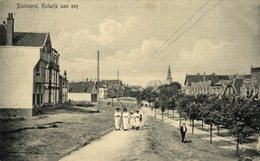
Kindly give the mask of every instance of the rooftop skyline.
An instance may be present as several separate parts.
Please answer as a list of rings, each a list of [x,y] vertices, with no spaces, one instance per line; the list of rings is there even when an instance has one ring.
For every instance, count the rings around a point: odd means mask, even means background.
[[[61,54],[60,61],[60,66],[67,71],[69,81],[82,81],[88,78],[96,79],[96,51],[100,50],[100,80],[105,79],[116,79],[118,68],[120,72],[119,79],[128,84],[145,86],[151,80],[165,80],[167,75],[168,66],[171,66],[172,77],[173,81],[177,81],[183,84],[186,74],[206,73],[227,74],[250,74],[250,65],[260,66],[260,54],[259,50],[260,34],[259,28],[260,16],[260,2],[257,0],[245,1],[239,0],[223,1],[210,12],[188,31],[184,34],[170,47],[148,64],[139,70],[138,69],[157,48],[166,40],[206,2],[206,0],[162,1],[73,1],[51,1],[50,4],[78,4],[79,9],[17,9],[17,1],[12,0],[8,1],[0,1],[0,20],[5,22],[9,12],[13,12],[15,21],[15,32],[49,32],[51,36],[52,46]],[[210,0],[207,4],[180,32],[181,33],[186,29],[218,1],[214,0]],[[41,4],[41,1],[23,1],[23,4]],[[178,36],[177,34],[172,40]]]

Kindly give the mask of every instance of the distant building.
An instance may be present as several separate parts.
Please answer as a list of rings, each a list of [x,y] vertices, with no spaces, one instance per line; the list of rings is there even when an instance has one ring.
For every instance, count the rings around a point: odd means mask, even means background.
[[[59,60],[60,55],[56,50],[52,48],[50,33],[15,32],[14,31],[14,22],[13,13],[8,13],[7,24],[4,23],[0,25],[0,72],[1,76],[0,83],[0,117],[31,117],[34,112],[40,107],[46,104],[52,104],[59,103],[59,93],[60,89],[59,72],[60,71]]]
[[[215,75],[217,74],[206,75],[205,72],[203,76],[198,73],[197,75],[186,75],[185,81],[184,83],[185,87],[183,88],[183,92],[188,95],[206,94],[211,94],[231,96],[236,96],[245,97],[249,99],[253,98],[255,99],[259,99],[259,95],[260,73],[260,67],[251,67],[251,71],[250,75],[237,75],[239,74],[231,75]]]
[[[168,85],[172,83],[172,79],[170,66],[169,65],[168,70],[166,80],[153,80],[147,83],[147,87],[153,87],[155,91],[156,90],[160,87],[158,86],[160,86],[168,84]]]
[[[59,80],[60,80],[59,86],[60,85],[59,95],[59,99],[60,103],[66,103],[68,100],[68,83],[67,74],[65,70],[64,75],[65,76],[60,75],[59,78],[60,76]]]
[[[97,88],[95,82],[91,81],[86,82],[86,81],[84,82],[70,82],[69,85],[69,92],[68,96],[70,101],[81,102],[97,102]]]
[[[124,97],[132,97],[132,93],[131,88],[132,87],[126,86],[124,92]]]
[[[108,94],[107,91],[107,86],[101,82],[99,82],[98,85],[99,92],[98,93],[98,98],[101,98],[106,99]]]
[[[245,76],[243,84],[240,90],[241,90],[241,96],[243,96],[247,98],[249,98],[256,97],[254,98],[259,99],[260,97],[259,88],[260,90],[260,67],[255,67],[251,66],[250,73],[250,75]]]
[[[186,75],[184,86],[185,86],[183,91],[188,95],[205,94],[219,94],[223,93],[225,88],[226,84],[230,83],[230,77],[227,75],[217,75],[214,73],[213,73],[210,75],[206,75],[205,73],[202,75],[201,76],[198,72],[196,75]]]
[[[124,87],[122,81],[123,80],[102,80],[102,82],[107,88],[107,97],[111,98],[113,97],[117,97],[117,93],[118,95],[118,97],[123,97],[124,95]]]
[[[143,90],[144,89],[140,86],[130,86],[131,90],[131,97],[137,97]]]

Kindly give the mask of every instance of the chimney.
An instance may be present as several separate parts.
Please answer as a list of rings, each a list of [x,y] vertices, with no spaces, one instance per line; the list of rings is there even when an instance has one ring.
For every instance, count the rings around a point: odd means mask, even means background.
[[[206,80],[206,76],[204,71],[203,80],[204,83]]]
[[[7,44],[5,45],[11,45],[9,46],[13,45],[13,38],[14,28],[14,24],[13,13],[8,13],[7,24]]]
[[[67,73],[65,69],[64,74],[64,75],[67,80]]]
[[[86,78],[87,83],[88,82],[88,78]]]

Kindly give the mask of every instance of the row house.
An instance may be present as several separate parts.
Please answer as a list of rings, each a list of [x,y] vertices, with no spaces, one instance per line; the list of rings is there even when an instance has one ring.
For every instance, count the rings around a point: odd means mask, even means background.
[[[188,95],[193,95],[202,94],[207,95],[214,94],[219,95],[234,96],[238,96],[245,97],[249,99],[252,98],[259,99],[259,95],[260,73],[260,67],[251,67],[251,74],[249,75],[237,75],[239,74],[231,75],[215,75],[217,74],[206,75],[205,72],[203,76],[198,73],[197,75],[186,75],[185,81],[184,83],[185,87],[183,88],[183,92]]]
[[[34,112],[40,107],[46,104],[52,104],[59,103],[60,78],[59,71],[60,73],[59,60],[60,54],[52,47],[50,35],[49,33],[19,32],[14,32],[14,22],[13,13],[8,13],[7,23],[0,24],[0,72],[1,76],[0,83],[0,117],[31,117]]]
[[[124,95],[124,86],[122,82],[122,80],[103,80],[101,81],[107,89],[107,97],[110,98],[117,97],[117,93],[118,95],[118,97],[123,97]]]
[[[245,97],[250,99],[251,98],[253,97],[257,99],[260,99],[260,71],[260,67],[255,67],[251,66],[250,73],[250,75],[247,75],[245,76],[243,84],[241,88],[241,96]]]
[[[214,94],[212,93],[218,94],[222,93],[224,89],[225,84],[229,81],[230,81],[230,79],[228,75],[217,75],[214,73],[207,75],[205,73],[202,75],[200,75],[200,73],[195,74],[197,75],[190,75],[186,74],[184,85],[185,86],[182,91],[186,94],[188,95],[205,94]]]

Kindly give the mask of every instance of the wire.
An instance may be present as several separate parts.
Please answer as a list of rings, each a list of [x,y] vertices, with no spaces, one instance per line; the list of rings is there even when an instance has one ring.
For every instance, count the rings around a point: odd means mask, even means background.
[[[192,19],[195,15],[198,15],[196,14],[200,12],[199,11],[205,7],[210,0],[207,0],[195,13],[180,26],[167,40],[159,46],[160,47],[156,49],[144,62],[137,70],[139,70],[139,68],[141,68],[143,64],[147,62],[153,55],[155,55],[158,50],[162,47],[176,34]]]
[[[219,1],[214,5],[204,14],[194,23],[188,28],[183,32],[175,39],[165,48],[154,57],[147,63],[145,64],[140,68],[135,72],[137,72],[141,70],[141,69],[152,61],[158,56],[163,53],[166,49],[174,43],[183,35],[187,32],[194,26],[204,17],[219,4],[222,0]]]

